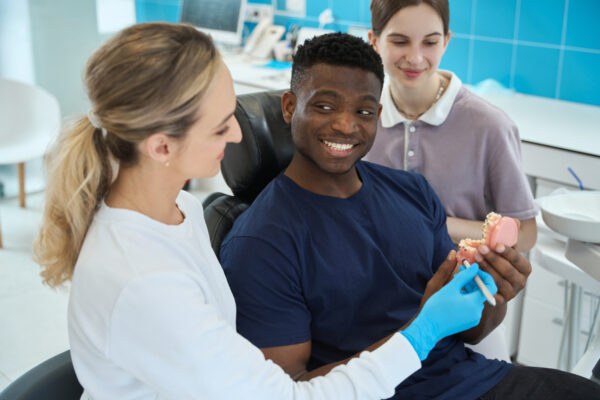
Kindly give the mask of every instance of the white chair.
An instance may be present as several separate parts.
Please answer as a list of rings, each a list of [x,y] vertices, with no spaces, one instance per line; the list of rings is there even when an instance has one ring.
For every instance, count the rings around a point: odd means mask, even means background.
[[[61,117],[59,105],[55,97],[46,91],[36,86],[6,79],[0,79],[0,165],[18,164],[19,194],[19,207],[25,207],[25,162],[38,158],[44,155],[50,143],[58,134],[61,124]],[[2,246],[2,237],[0,228],[0,249]]]

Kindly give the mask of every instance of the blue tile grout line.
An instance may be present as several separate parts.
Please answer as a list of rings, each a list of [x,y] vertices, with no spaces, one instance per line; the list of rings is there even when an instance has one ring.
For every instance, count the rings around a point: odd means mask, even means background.
[[[452,38],[468,39],[472,39],[485,42],[500,43],[512,45],[536,47],[560,50],[563,49],[567,51],[572,51],[596,54],[600,54],[600,50],[572,46],[561,44],[554,44],[511,39],[499,38],[487,36],[475,35],[460,33],[452,33]]]
[[[517,47],[518,47],[517,43],[519,35],[520,8],[521,4],[521,0],[517,0],[516,8],[515,13],[515,24],[513,32],[513,37],[514,39],[512,47],[512,54],[510,76],[510,80],[509,87],[514,89],[515,85],[515,81],[517,58]]]
[[[467,82],[470,83],[472,82],[472,68],[473,64],[474,44],[474,39],[473,39],[475,28],[475,20],[477,4],[477,0],[472,0],[471,24],[470,29],[469,48],[468,52],[467,75]]]
[[[564,62],[564,55],[565,51],[564,47],[560,49],[559,58],[559,64],[557,76],[557,81],[555,93],[555,98],[558,99],[560,98],[560,94],[562,81],[562,77]],[[565,8],[563,16],[563,23],[561,35],[561,44],[563,47],[566,42],[567,24],[568,18],[569,0],[565,0]]]

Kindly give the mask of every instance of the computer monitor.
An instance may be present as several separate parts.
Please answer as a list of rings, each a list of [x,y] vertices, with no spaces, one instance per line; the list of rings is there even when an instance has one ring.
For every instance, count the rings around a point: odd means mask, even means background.
[[[180,21],[193,25],[205,33],[210,34],[215,42],[226,45],[241,45],[243,25],[245,16],[247,0],[183,0],[181,10]]]

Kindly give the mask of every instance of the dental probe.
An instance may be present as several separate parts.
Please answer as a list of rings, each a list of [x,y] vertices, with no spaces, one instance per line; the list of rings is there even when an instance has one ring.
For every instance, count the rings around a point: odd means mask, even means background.
[[[493,305],[491,306],[496,306],[496,301],[495,299],[489,290],[478,275],[476,275],[474,279],[475,282],[487,300],[489,304]],[[469,262],[465,259],[463,259],[462,263],[465,268],[469,268],[471,266]]]

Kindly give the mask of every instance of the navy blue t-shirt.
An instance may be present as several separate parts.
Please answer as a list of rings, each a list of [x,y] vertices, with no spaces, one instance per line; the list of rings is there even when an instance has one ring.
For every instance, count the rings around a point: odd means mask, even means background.
[[[364,186],[348,199],[318,195],[303,189],[282,173],[264,189],[248,210],[241,215],[222,244],[220,258],[236,301],[238,331],[258,347],[281,346],[313,341],[308,370],[347,358],[400,328],[417,312],[426,284],[454,246],[447,232],[444,209],[431,187],[421,175],[388,168],[360,161],[356,166]],[[473,399],[485,393],[504,377],[511,365],[497,360],[488,360],[466,348],[458,337],[453,336],[440,341],[424,362],[422,368],[397,387],[394,399]]]

